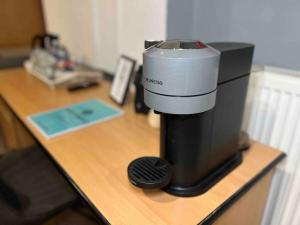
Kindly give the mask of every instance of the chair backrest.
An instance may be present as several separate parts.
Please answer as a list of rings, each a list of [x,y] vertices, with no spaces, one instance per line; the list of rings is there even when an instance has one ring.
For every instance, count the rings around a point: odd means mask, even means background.
[[[1,173],[0,175],[0,201],[2,201],[7,204],[7,205],[13,209],[20,211],[21,211],[24,206],[24,205],[21,200],[21,199],[15,191],[3,181],[1,179]]]

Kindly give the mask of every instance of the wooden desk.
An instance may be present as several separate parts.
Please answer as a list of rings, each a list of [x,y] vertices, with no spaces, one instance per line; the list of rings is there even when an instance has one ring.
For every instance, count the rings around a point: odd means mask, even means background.
[[[258,143],[253,143],[252,148],[244,154],[244,160],[241,165],[206,193],[200,196],[188,198],[181,198],[172,196],[161,191],[144,191],[131,185],[127,178],[127,166],[135,158],[147,155],[159,155],[159,130],[149,127],[145,116],[135,114],[132,103],[124,106],[125,115],[120,117],[60,136],[47,140],[33,127],[28,122],[26,117],[31,114],[52,109],[93,98],[98,98],[110,104],[115,105],[108,96],[110,83],[103,82],[100,87],[69,94],[66,90],[51,90],[45,85],[19,68],[20,70],[7,70],[0,73],[0,92],[2,96],[12,109],[63,170],[76,188],[102,218],[104,222],[116,225],[177,225],[214,224],[258,224],[261,217],[269,186],[272,175],[272,169],[284,156],[281,152]],[[234,210],[235,216],[230,215],[230,210]]]

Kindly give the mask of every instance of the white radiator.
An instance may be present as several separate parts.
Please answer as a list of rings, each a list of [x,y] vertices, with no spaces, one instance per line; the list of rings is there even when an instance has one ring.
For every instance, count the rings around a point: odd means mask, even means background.
[[[273,179],[269,196],[263,220],[261,225],[300,225],[300,72],[297,72],[266,67],[264,70],[252,73],[250,81],[243,124],[243,128],[249,133],[250,137],[261,142],[280,149],[288,155],[285,162],[278,167]]]

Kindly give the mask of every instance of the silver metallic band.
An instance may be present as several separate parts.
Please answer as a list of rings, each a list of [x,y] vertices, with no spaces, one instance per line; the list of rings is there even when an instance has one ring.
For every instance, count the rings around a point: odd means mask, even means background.
[[[215,104],[216,95],[216,91],[212,92],[208,94],[204,95],[189,97],[180,97],[166,96],[153,93],[148,91],[144,88],[144,97],[145,103],[148,107],[152,108],[157,111],[165,113],[174,114],[194,114],[204,112],[209,110],[213,108]]]

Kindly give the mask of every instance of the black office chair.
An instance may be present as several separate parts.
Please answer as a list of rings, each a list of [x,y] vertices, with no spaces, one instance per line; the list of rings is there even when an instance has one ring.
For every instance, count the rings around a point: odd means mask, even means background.
[[[42,150],[37,147],[19,151],[14,151],[6,154],[0,157],[0,225],[19,225],[36,224],[40,225],[45,221],[56,214],[69,207],[72,206],[79,201],[78,195],[73,191]]]

